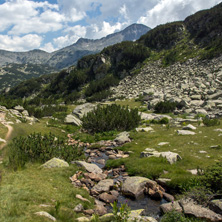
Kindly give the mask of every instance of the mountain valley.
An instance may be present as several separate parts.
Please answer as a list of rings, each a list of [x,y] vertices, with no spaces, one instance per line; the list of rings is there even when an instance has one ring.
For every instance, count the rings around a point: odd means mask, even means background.
[[[78,221],[151,222],[217,222],[222,221],[222,102],[222,2],[213,8],[197,12],[184,20],[160,25],[153,29],[140,25],[134,24],[122,31],[98,40],[79,39],[75,44],[50,54],[39,50],[23,53],[0,52],[1,71],[4,75],[0,76],[0,83],[5,90],[10,85],[10,89],[1,91],[0,99],[0,221],[43,222],[51,221],[68,222]],[[30,73],[30,77],[41,76],[26,80],[22,73]]]

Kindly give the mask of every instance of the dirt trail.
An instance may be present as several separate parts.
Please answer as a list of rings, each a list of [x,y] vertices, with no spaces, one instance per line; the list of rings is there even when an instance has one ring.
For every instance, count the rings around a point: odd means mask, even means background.
[[[8,131],[5,137],[6,143],[5,143],[1,145],[0,146],[0,150],[4,148],[6,146],[7,142],[10,137],[13,130],[13,127],[8,124],[5,120],[6,113],[0,112],[0,123],[7,127],[8,129]]]

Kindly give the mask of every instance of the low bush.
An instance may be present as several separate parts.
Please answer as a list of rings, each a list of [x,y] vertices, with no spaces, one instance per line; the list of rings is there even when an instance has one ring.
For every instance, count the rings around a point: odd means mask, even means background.
[[[59,105],[55,106],[47,105],[46,106],[42,106],[41,108],[34,106],[26,106],[26,109],[29,113],[29,115],[34,116],[37,118],[41,118],[47,116],[52,116],[57,112],[66,112],[68,108],[66,107],[68,106],[57,106]]]
[[[86,89],[85,93],[86,97],[92,96],[93,94],[101,92],[105,90],[109,89],[109,87],[117,85],[119,82],[119,80],[117,78],[110,74],[110,75],[105,76],[103,79],[91,81],[89,85]]]
[[[9,146],[8,157],[9,155],[9,165],[15,170],[24,167],[27,162],[40,162],[42,163],[47,161],[54,157],[60,158],[64,160],[69,162],[76,159],[81,157],[84,153],[82,148],[77,145],[73,146],[67,145],[67,143],[64,139],[60,138],[56,138],[55,135],[51,134],[42,136],[41,133],[35,133],[25,137],[14,138]]]
[[[150,123],[155,124],[168,124],[169,123],[169,119],[165,117],[163,118],[159,119],[161,120],[156,120],[154,119],[150,121]]]
[[[211,189],[211,190],[215,192],[219,192],[222,193],[222,162],[219,162],[215,164],[211,166],[210,166],[205,170],[203,175],[201,179],[203,183],[206,187]]]
[[[107,106],[103,107],[99,105],[96,109],[88,113],[86,117],[85,115],[82,120],[83,122],[83,128],[90,132],[95,133],[114,130],[121,131],[126,130],[130,130],[136,127],[139,123],[141,118],[139,114],[138,113],[138,109],[130,109],[130,111],[128,107],[122,107],[119,105],[114,104]]]
[[[203,119],[204,126],[205,124],[207,127],[220,125],[220,123],[219,119],[213,118],[215,119],[211,119],[206,117],[204,118]]]
[[[188,221],[182,213],[178,212],[175,210],[172,211],[167,213],[162,217],[161,222],[188,222]]]
[[[110,90],[103,90],[105,91],[98,92],[89,97],[86,98],[86,101],[89,102],[102,101],[106,99],[113,94],[112,93]]]
[[[159,102],[155,105],[154,109],[156,113],[168,113],[173,112],[176,108],[177,104],[173,102],[167,101],[161,101]]]
[[[160,221],[161,222],[203,222],[204,220],[193,217],[187,217],[183,214],[179,212],[175,211],[177,210],[172,210],[174,211],[171,211],[165,214]]]
[[[191,188],[189,191],[185,193],[186,198],[190,198],[194,200],[197,203],[206,207],[208,203],[212,198],[213,197],[213,193],[207,188],[203,186],[198,186]]]

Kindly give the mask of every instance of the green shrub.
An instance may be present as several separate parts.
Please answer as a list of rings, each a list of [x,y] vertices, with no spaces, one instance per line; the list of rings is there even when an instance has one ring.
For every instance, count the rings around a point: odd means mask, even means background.
[[[212,191],[217,192],[222,192],[222,162],[219,162],[209,167],[205,170],[204,174],[201,179],[202,179],[203,184],[208,188],[212,189]]]
[[[207,127],[220,125],[220,123],[219,119],[213,118],[215,119],[212,119],[205,117],[203,120],[204,125],[208,126]]]
[[[166,66],[171,65],[176,62],[177,58],[177,55],[175,51],[171,51],[167,53],[163,59],[162,63]]]
[[[213,195],[213,193],[207,188],[203,186],[198,186],[191,188],[191,190],[189,190],[189,191],[185,193],[186,198],[190,198],[194,200],[197,203],[204,206],[207,206],[208,203],[211,199]]]
[[[205,220],[200,219],[193,217],[185,217],[185,215],[181,213],[176,211],[177,210],[172,210],[174,211],[171,211],[165,214],[160,221],[161,222],[204,222]]]
[[[114,86],[118,84],[119,82],[119,80],[115,77],[112,75],[108,75],[102,79],[98,80],[91,81],[89,85],[86,89],[85,94],[87,97],[91,96],[96,93],[101,92],[107,89],[109,89],[110,86]]]
[[[67,111],[67,106],[57,106],[59,105],[55,106],[47,105],[40,108],[35,106],[26,106],[26,109],[29,113],[29,115],[34,116],[37,118],[41,118],[47,116],[52,116],[56,113],[59,112],[63,112],[63,113]]]
[[[156,113],[168,113],[173,112],[176,108],[177,104],[173,102],[167,101],[161,101],[159,102],[155,105],[154,109]]]
[[[88,102],[103,101],[104,100],[108,98],[108,97],[112,95],[112,92],[109,90],[103,90],[105,91],[98,92],[87,98],[86,99],[87,103]]]
[[[112,221],[117,222],[127,222],[130,214],[130,209],[126,203],[120,205],[122,206],[119,208],[118,208],[116,200],[113,204],[111,202],[111,205],[113,209],[114,220]]]
[[[27,162],[39,162],[43,163],[54,157],[60,158],[65,160],[69,162],[78,158],[84,154],[83,149],[77,146],[79,145],[73,146],[67,145],[65,140],[61,138],[57,138],[52,134],[42,136],[41,133],[35,133],[28,136],[16,138],[13,139],[9,146],[9,154],[8,152],[9,160],[9,165],[15,170],[24,167]]]
[[[171,211],[167,213],[162,217],[161,222],[188,222],[188,221],[183,214],[174,210],[172,211]]]
[[[163,118],[162,118],[159,120],[154,119],[150,121],[150,123],[155,124],[168,124],[169,123],[169,119],[165,117]]]
[[[85,115],[82,120],[83,122],[83,128],[93,133],[97,132],[101,132],[115,130],[121,131],[124,130],[130,130],[138,126],[139,122],[141,118],[138,113],[138,109],[131,109],[130,111],[128,107],[122,107],[119,105],[113,104],[108,106],[103,107],[99,105],[96,109],[88,113],[86,117]]]

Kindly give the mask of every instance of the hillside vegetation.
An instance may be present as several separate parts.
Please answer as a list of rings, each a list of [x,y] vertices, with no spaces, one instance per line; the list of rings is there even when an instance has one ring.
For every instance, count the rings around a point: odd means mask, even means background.
[[[150,62],[160,59],[163,66],[167,66],[177,62],[184,62],[191,58],[208,59],[219,56],[222,52],[221,44],[222,40],[222,3],[211,9],[201,11],[187,18],[182,22],[174,22],[159,26],[150,31],[135,42],[123,42],[106,48],[97,54],[84,57],[78,61],[77,66],[71,70],[64,70],[59,73],[47,87],[35,87],[31,90],[24,87],[24,83],[11,90],[8,94],[17,97],[26,97],[32,95],[36,88],[39,93],[39,98],[50,97],[57,99],[61,99],[66,102],[72,102],[84,97],[89,101],[100,101],[110,96],[109,87],[117,85],[120,80],[127,76],[139,73],[142,67]],[[41,84],[42,79],[36,80]],[[18,90],[24,92],[18,94]],[[33,79],[32,81],[37,81]]]

